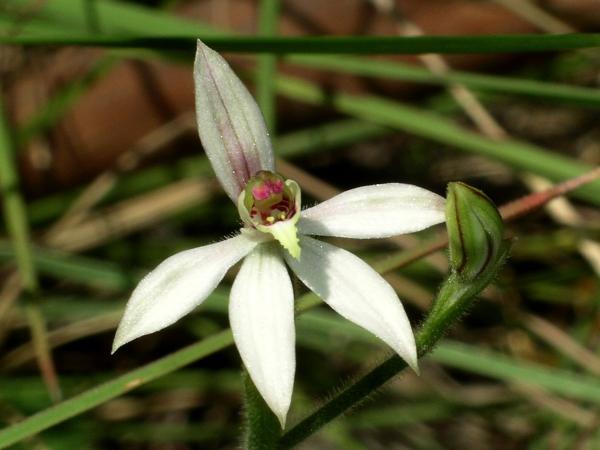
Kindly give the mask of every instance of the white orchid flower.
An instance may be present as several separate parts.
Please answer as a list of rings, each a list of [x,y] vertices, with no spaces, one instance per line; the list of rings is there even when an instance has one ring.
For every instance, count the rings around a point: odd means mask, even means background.
[[[217,243],[185,251],[169,257],[139,283],[128,302],[114,340],[113,352],[126,343],[169,326],[201,304],[220,282],[230,267],[245,258],[231,290],[229,316],[235,342],[248,373],[266,402],[284,426],[292,395],[295,366],[294,302],[292,285],[286,263],[302,282],[342,316],[369,331],[388,345],[413,368],[417,370],[417,353],[411,326],[401,303],[391,286],[367,264],[349,252],[308,236],[314,235],[353,238],[381,238],[421,230],[444,221],[444,199],[436,194],[415,186],[395,183],[361,187],[347,191],[313,207],[301,211],[300,188],[296,182],[285,179],[274,172],[274,158],[265,124],[256,102],[222,57],[198,40],[194,72],[198,129],[203,146],[224,189],[237,206],[244,225],[239,235]]]

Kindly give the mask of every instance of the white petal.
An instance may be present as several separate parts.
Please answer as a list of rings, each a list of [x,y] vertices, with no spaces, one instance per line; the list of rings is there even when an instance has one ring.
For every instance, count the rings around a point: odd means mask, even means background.
[[[256,248],[245,260],[231,290],[229,308],[230,322],[235,342],[245,366],[253,382],[267,404],[279,419],[283,429],[291,401],[295,368],[295,340],[293,290],[287,270],[277,247],[271,244],[263,244]]]
[[[411,327],[403,307],[392,287],[366,263],[351,253],[331,245],[302,235],[299,242],[302,249],[299,261],[286,255],[286,261],[305,285],[318,295],[331,307],[342,316],[371,332],[386,343],[415,370],[417,370],[417,358],[415,342]]]
[[[127,304],[113,343],[113,353],[121,346],[130,341],[139,337],[159,330],[172,324],[195,308],[214,290],[229,268],[247,254],[256,246],[257,242],[242,235],[221,242],[177,253],[164,261],[138,284]]]
[[[444,221],[445,199],[437,194],[413,185],[394,183],[355,188],[347,191],[302,212],[298,227],[301,234],[357,238],[380,238],[419,231]]]
[[[198,40],[194,71],[197,122],[199,135],[207,155],[217,176],[230,198],[235,202],[249,179],[259,170],[274,171],[274,158],[269,137],[263,117],[254,99],[224,59],[218,54]]]

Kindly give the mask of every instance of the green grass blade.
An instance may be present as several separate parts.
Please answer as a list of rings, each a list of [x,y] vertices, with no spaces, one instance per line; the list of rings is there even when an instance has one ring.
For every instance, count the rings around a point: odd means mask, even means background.
[[[461,343],[450,340],[444,340],[428,357],[446,366],[508,382],[527,383],[567,397],[600,404],[600,380],[593,376],[557,368],[542,366],[533,362],[521,361],[496,351],[482,349],[474,345]],[[298,333],[316,334],[321,345],[321,350],[326,351],[325,343],[343,336],[350,336],[354,340],[368,344],[377,345],[377,340],[366,332],[332,313],[317,310],[307,312],[298,321]]]
[[[259,56],[256,77],[256,95],[259,106],[264,116],[267,128],[273,135],[276,131],[276,122],[274,77],[276,70],[277,61],[275,56],[266,54]],[[279,0],[261,0],[259,12],[259,21],[258,32],[260,36],[272,36],[277,34],[278,19],[280,6]]]
[[[584,106],[597,107],[600,103],[600,93],[595,89],[570,86],[563,84],[452,71],[442,78],[433,74],[426,69],[396,62],[357,58],[348,56],[290,55],[285,59],[295,64],[368,76],[407,80],[415,82],[440,84],[459,83],[475,89],[527,95]],[[125,3],[106,1],[97,2],[97,12],[105,33],[116,32],[125,32],[133,34],[143,34],[152,29],[157,33],[189,33],[193,35],[210,33],[221,34],[226,32],[159,11]],[[22,27],[32,32],[61,33],[63,25],[83,33],[86,29],[85,4],[80,0],[56,0],[44,3],[38,10],[36,18],[30,20]],[[10,28],[10,22],[0,16],[0,28]],[[26,0],[11,0],[10,3],[17,6],[27,4]]]
[[[12,136],[1,99],[0,100],[0,186],[2,193],[4,215],[7,227],[15,252],[16,263],[24,286],[30,292],[37,290],[38,284],[36,271],[31,252],[29,226],[26,215],[26,209],[18,187],[18,177],[16,165],[14,159],[15,154],[12,143]]]
[[[95,19],[99,25],[103,34],[123,33],[129,36],[139,34],[146,35],[150,29],[157,36],[171,35],[180,33],[189,36],[200,33],[207,34],[224,34],[211,27],[157,10],[134,4],[107,0],[95,0]],[[36,6],[33,19],[37,32],[53,35],[66,35],[60,30],[69,30],[69,33],[77,33],[88,36],[94,36],[87,33],[89,21],[88,0],[52,0]],[[4,0],[3,5],[4,11],[10,11],[15,14],[13,22],[18,22],[23,13],[31,11],[32,4],[31,0]],[[12,21],[6,12],[0,13],[5,18],[4,22],[0,20],[0,24]],[[50,29],[44,27],[44,22],[54,24],[54,28]],[[63,26],[57,30],[56,25]]]
[[[48,345],[45,319],[39,308],[37,294],[39,286],[36,267],[33,261],[29,225],[26,214],[26,209],[18,188],[18,178],[17,169],[14,159],[15,152],[13,147],[12,136],[2,103],[0,98],[0,185],[7,228],[14,248],[16,262],[22,285],[27,292],[33,295],[25,305],[28,321],[39,369],[46,385],[50,396],[55,402],[61,398],[61,392],[52,357]]]
[[[429,401],[397,406],[380,407],[357,413],[345,419],[346,423],[350,424],[354,427],[365,429],[382,428],[396,428],[400,426],[413,425],[421,425],[428,422],[438,421],[456,414],[459,410],[458,406],[442,401]]]
[[[434,51],[438,53],[451,52],[464,53],[469,50],[479,52],[551,51],[600,46],[600,34],[543,35],[469,36],[447,38],[438,36],[431,36],[415,38],[402,38],[402,48],[398,48],[395,38],[386,42],[384,37],[382,42],[390,53],[420,53]],[[95,16],[104,34],[116,32],[125,32],[129,34],[146,35],[150,29],[157,35],[166,36],[183,35],[187,38],[196,34],[218,35],[229,34],[212,27],[204,25],[166,13],[134,4],[110,0],[95,0]],[[42,19],[59,24],[68,25],[82,32],[88,29],[89,18],[88,0],[53,0],[36,5],[36,14],[34,20]],[[20,12],[31,12],[32,0],[4,0],[3,4],[5,11]],[[334,46],[345,46],[347,51],[370,54],[374,53],[371,45],[378,42],[379,37],[372,37],[373,41],[362,40],[357,50],[352,50],[350,43],[345,43],[342,37]],[[314,41],[310,46],[310,50],[301,45],[303,52],[314,53],[320,51],[320,41]],[[263,43],[257,40],[254,44],[256,52],[263,50]],[[296,41],[296,47],[302,41]],[[327,48],[328,54],[333,48]],[[432,43],[436,44],[432,50]],[[250,51],[248,47],[244,51]]]
[[[0,430],[0,448],[5,448],[9,446],[90,409],[110,399],[125,393],[144,383],[151,381],[201,358],[212,354],[232,344],[233,340],[230,330],[226,330],[206,339],[153,362],[94,388],[52,407],[33,415],[10,427]]]
[[[330,56],[314,55],[292,55],[285,57],[285,61],[296,65],[312,67],[316,69],[348,73],[361,76],[365,76],[435,85],[442,85],[447,86],[457,82],[470,88],[488,92],[499,92],[523,95],[546,100],[588,107],[600,107],[600,91],[596,89],[506,76],[498,76],[458,71],[450,71],[443,75],[437,75],[425,68],[415,65],[389,61],[370,59],[368,61],[363,58],[343,55]]]
[[[226,34],[212,27],[185,20],[172,15],[136,5],[104,0],[95,0],[94,17],[104,33],[126,32],[124,36],[96,36],[84,32],[89,28],[89,6],[87,0],[53,0],[36,8],[36,18],[71,26],[69,30],[79,27],[79,34],[45,30],[38,26],[34,34],[15,36],[4,35],[1,42],[17,44],[69,44],[159,48],[172,48],[193,50],[195,46],[194,40],[202,34],[207,44],[219,51],[226,51],[282,53],[358,53],[368,54],[384,53],[388,54],[450,53],[533,52],[567,50],[600,46],[600,34],[580,33],[557,35],[448,36],[399,37],[395,36],[375,37],[311,37],[282,38],[250,37],[224,37],[213,39],[208,37]],[[28,10],[31,6],[30,0],[5,0],[4,7],[10,11]],[[153,30],[154,35],[148,36],[148,30]],[[126,37],[135,33],[135,39]]]
[[[474,346],[451,341],[446,341],[430,355],[434,360],[447,366],[498,379],[510,383],[523,383],[530,384],[567,397],[593,403],[600,404],[600,380],[596,377],[556,368],[545,367],[529,362],[519,361],[501,353],[482,349]]]
[[[34,247],[32,256],[34,265],[41,274],[54,277],[60,280],[79,283],[108,290],[122,291],[133,287],[136,281],[139,281],[138,277],[133,277],[117,265],[109,262],[76,255],[69,255],[54,251]],[[9,245],[0,242],[0,264],[10,260],[15,256],[14,250]]]
[[[575,177],[594,169],[591,166],[553,152],[547,151],[534,145],[513,140],[495,141],[457,126],[453,122],[434,113],[404,104],[372,96],[356,96],[344,94],[332,94],[325,92],[315,85],[296,79],[280,77],[277,81],[278,91],[284,95],[302,102],[330,105],[339,111],[370,122],[399,129],[465,151],[496,159],[518,170],[530,171],[555,181],[560,181]],[[600,206],[600,181],[595,181],[571,194]]]
[[[396,36],[366,36],[360,37],[342,36],[320,37],[259,37],[253,36],[215,37],[213,33],[183,32],[179,30],[176,35],[166,34],[137,36],[133,37],[116,35],[106,36],[83,33],[57,32],[46,33],[42,32],[0,36],[0,44],[29,46],[50,45],[97,46],[123,48],[148,48],[162,50],[194,51],[196,38],[200,38],[209,46],[219,52],[289,54],[296,53],[327,54],[419,54],[428,53],[451,54],[508,53],[552,52],[600,47],[600,34],[577,33],[558,35],[537,35],[439,36],[400,37]]]

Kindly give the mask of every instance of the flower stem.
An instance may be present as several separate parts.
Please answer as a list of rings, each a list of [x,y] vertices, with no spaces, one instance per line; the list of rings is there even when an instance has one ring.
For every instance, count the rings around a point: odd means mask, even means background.
[[[277,443],[281,435],[281,428],[277,419],[265,402],[253,383],[248,373],[244,370],[244,398],[246,417],[246,424],[244,449],[249,450],[271,450],[277,448]]]
[[[265,402],[253,383],[248,373],[244,370],[244,399],[246,415],[246,424],[244,449],[249,450],[271,450],[275,448],[281,435],[281,427],[277,419]],[[275,89],[274,78],[276,71],[277,60],[275,55],[263,54],[258,57],[258,66],[256,84],[257,101],[263,114],[268,131],[274,136],[276,131],[275,96]],[[258,34],[262,36],[272,36],[277,34],[280,5],[279,0],[261,0],[259,5]]]

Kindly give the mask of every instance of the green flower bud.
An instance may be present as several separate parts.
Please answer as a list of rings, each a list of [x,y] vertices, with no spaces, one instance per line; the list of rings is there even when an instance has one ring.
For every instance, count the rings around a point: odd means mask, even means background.
[[[450,262],[452,270],[464,281],[474,280],[490,268],[496,268],[498,262],[505,255],[503,242],[504,226],[502,219],[494,203],[481,191],[461,182],[454,182],[448,184],[446,210],[446,221],[449,239]]]

